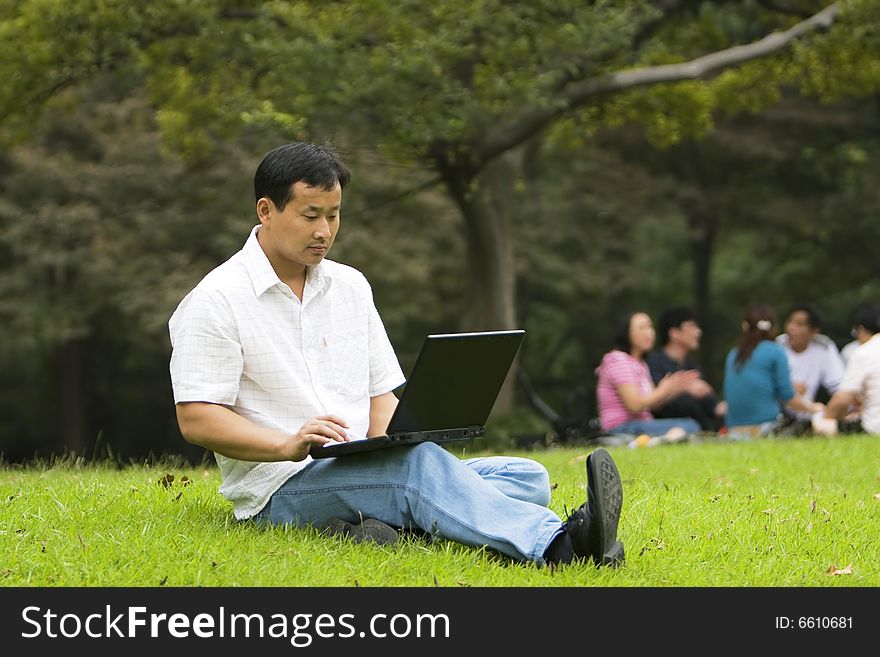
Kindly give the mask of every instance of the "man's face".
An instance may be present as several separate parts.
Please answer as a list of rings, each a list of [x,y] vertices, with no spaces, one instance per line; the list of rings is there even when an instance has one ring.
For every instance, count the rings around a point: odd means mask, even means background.
[[[818,329],[812,328],[809,323],[809,317],[807,313],[803,311],[795,311],[789,317],[786,323],[785,329],[791,348],[796,351],[803,351],[808,345],[811,339],[818,333]]]
[[[699,325],[695,321],[690,320],[683,322],[679,327],[672,327],[669,331],[669,342],[679,345],[688,351],[695,351],[699,348],[702,331]]]
[[[260,199],[257,204],[257,212],[261,222],[260,243],[274,259],[289,267],[314,266],[320,263],[330,250],[339,228],[342,191],[340,184],[330,191],[308,186],[300,181],[293,185],[293,195],[281,211],[267,198]]]

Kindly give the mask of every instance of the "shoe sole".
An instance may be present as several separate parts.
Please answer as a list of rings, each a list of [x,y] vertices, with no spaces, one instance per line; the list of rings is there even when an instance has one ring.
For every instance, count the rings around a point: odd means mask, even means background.
[[[600,512],[600,542],[602,549],[598,561],[594,555],[593,559],[600,565],[615,567],[624,563],[625,556],[623,543],[616,538],[623,499],[622,483],[616,465],[606,450],[599,448],[589,455],[586,463],[588,482],[594,482],[592,490],[596,497],[596,507]]]
[[[368,518],[358,525],[354,525],[351,535],[353,539],[356,543],[373,543],[377,545],[394,545],[398,540],[398,532],[392,527],[376,519]]]
[[[392,527],[375,519],[369,518],[358,524],[354,524],[338,519],[333,519],[323,528],[323,532],[327,535],[351,540],[356,543],[372,543],[378,545],[394,545],[398,540],[398,532]]]

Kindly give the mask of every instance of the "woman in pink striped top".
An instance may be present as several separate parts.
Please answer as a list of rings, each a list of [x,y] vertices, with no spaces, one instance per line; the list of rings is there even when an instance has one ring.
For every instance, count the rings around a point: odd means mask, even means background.
[[[699,372],[692,370],[675,371],[663,378],[655,388],[644,356],[654,347],[655,331],[651,319],[645,312],[635,312],[623,316],[619,322],[614,340],[614,348],[605,354],[599,367],[595,370],[598,377],[597,399],[602,430],[611,434],[645,434],[652,436],[682,437],[699,430],[699,425],[691,418],[677,418],[655,419],[650,411],[685,391],[700,378]]]

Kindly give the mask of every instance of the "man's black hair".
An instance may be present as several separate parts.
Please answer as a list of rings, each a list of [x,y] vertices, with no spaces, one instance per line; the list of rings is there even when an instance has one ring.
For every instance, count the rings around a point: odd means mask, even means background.
[[[808,325],[813,329],[818,330],[822,328],[823,323],[823,319],[817,308],[814,305],[807,303],[796,305],[790,309],[786,317],[790,319],[795,312],[801,312],[806,313]]]
[[[697,318],[695,314],[690,308],[681,306],[670,308],[662,312],[658,319],[658,324],[657,333],[662,347],[669,343],[669,331],[673,328],[681,328],[682,324],[689,321],[696,322]]]
[[[265,197],[271,199],[280,212],[291,199],[295,182],[302,182],[309,186],[326,191],[334,189],[338,183],[343,189],[350,180],[350,172],[335,149],[327,144],[323,146],[305,142],[293,142],[274,149],[267,154],[257,168],[254,179],[255,200]]]
[[[880,305],[869,304],[865,304],[856,309],[853,315],[853,319],[852,324],[853,328],[861,327],[871,334],[875,334],[880,333]]]

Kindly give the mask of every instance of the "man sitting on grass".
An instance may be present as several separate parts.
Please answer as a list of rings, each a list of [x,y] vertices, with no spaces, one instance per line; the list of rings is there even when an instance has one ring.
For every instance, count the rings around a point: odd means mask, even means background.
[[[254,183],[258,222],[241,250],[206,276],[183,300],[169,322],[172,346],[171,375],[180,431],[188,441],[214,451],[222,474],[221,492],[233,503],[236,518],[281,525],[327,527],[362,538],[388,542],[397,537],[393,528],[412,528],[468,545],[486,546],[518,560],[557,565],[583,560],[613,566],[624,562],[624,548],[616,535],[622,503],[622,485],[616,466],[607,451],[598,448],[587,458],[587,500],[564,521],[546,507],[550,500],[549,476],[542,465],[529,459],[494,457],[461,460],[434,443],[314,461],[308,454],[313,445],[383,434],[398,401],[393,392],[405,380],[362,273],[326,258],[339,229],[342,194],[351,174],[333,148],[295,142],[272,150],[257,168]]]
[[[717,399],[716,393],[692,358],[692,353],[699,349],[702,330],[694,313],[687,307],[673,307],[662,312],[658,321],[657,335],[661,344],[660,348],[649,353],[645,358],[655,385],[659,384],[669,373],[680,371],[697,371],[701,376],[689,384],[685,391],[652,410],[652,414],[658,418],[690,417],[697,421],[703,431],[716,432],[721,428],[726,412],[726,403]]]
[[[847,363],[846,369],[839,387],[830,400],[824,413],[827,417],[837,421],[827,433],[835,433],[839,432],[852,433],[863,432],[880,435],[880,306],[864,306],[857,311],[854,320],[854,332],[860,344],[852,353]],[[853,415],[854,409],[860,409],[860,418],[847,423],[846,418]]]

